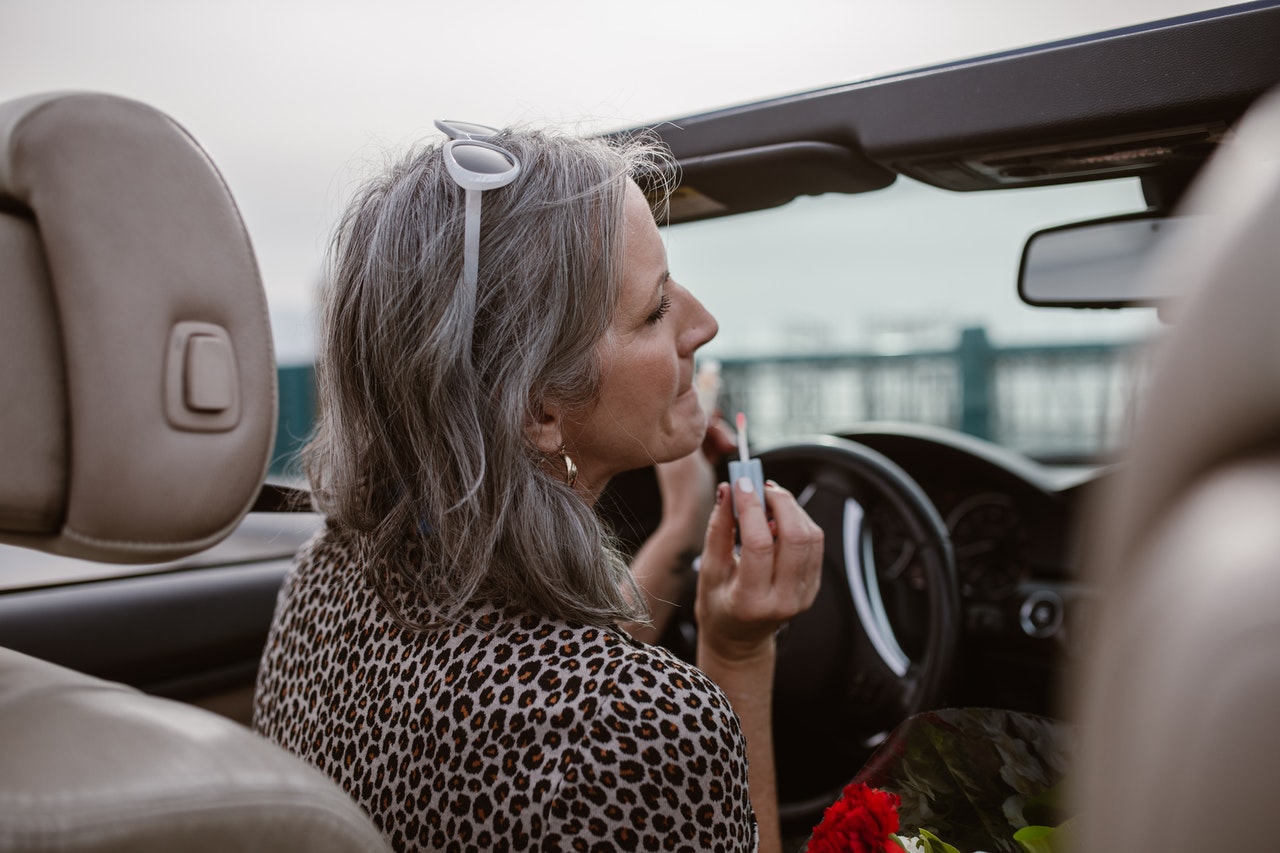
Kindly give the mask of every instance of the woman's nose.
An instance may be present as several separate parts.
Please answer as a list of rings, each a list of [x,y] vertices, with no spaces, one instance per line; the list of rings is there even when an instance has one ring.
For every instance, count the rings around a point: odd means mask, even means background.
[[[685,295],[689,302],[688,319],[686,329],[682,336],[685,340],[688,352],[693,352],[713,339],[718,333],[718,323],[714,317],[693,294],[686,290]]]

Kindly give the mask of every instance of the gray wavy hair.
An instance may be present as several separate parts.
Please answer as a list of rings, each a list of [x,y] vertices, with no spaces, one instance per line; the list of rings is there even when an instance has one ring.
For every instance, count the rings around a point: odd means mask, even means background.
[[[416,148],[357,192],[334,234],[324,295],[317,367],[320,418],[303,458],[317,507],[358,541],[366,574],[393,615],[409,627],[449,621],[478,602],[512,605],[588,625],[647,619],[645,607],[625,560],[590,506],[547,471],[525,428],[547,399],[572,410],[592,403],[602,378],[597,348],[619,303],[624,199],[629,177],[665,203],[676,172],[668,154],[650,138],[586,139],[535,131],[505,131],[489,140],[513,152],[523,167],[513,184],[484,193],[478,285],[473,295],[463,291],[464,192],[446,173],[440,144]]]

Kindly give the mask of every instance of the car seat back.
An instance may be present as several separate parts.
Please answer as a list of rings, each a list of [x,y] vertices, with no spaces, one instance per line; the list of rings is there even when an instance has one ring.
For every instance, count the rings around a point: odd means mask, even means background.
[[[1126,463],[1093,509],[1095,536],[1087,549],[1091,580],[1099,588],[1099,627],[1084,664],[1069,686],[1083,727],[1082,754],[1073,785],[1082,851],[1191,851],[1239,849],[1265,843],[1280,785],[1280,542],[1280,212],[1280,91],[1257,103],[1188,193],[1181,212],[1209,215],[1194,235],[1171,246],[1150,270],[1181,294],[1171,307],[1175,326],[1158,346],[1152,378],[1139,409]]]
[[[207,547],[226,536],[250,508],[263,481],[274,436],[276,379],[265,300],[250,243],[230,194],[200,147],[168,117],[140,103],[101,94],[33,96],[0,105],[0,512],[0,542],[104,561],[143,563],[174,559]],[[203,850],[385,851],[387,843],[363,811],[322,773],[229,719],[0,648],[0,850],[132,851]]]

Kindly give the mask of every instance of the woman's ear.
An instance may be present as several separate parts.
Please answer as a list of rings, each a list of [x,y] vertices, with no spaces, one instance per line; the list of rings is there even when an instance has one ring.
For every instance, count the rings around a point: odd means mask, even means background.
[[[564,443],[562,425],[562,413],[560,407],[550,402],[532,405],[526,425],[526,437],[539,452],[550,455],[558,452]]]

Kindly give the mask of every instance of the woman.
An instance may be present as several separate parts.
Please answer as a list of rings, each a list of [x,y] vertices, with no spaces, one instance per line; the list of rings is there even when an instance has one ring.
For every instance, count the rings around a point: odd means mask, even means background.
[[[694,353],[718,331],[713,317],[668,274],[664,246],[639,182],[661,189],[670,165],[651,145],[584,140],[533,132],[503,132],[473,143],[457,125],[444,125],[460,139],[414,152],[362,189],[348,209],[334,242],[318,363],[322,417],[306,459],[316,502],[327,518],[326,530],[301,553],[282,591],[259,678],[254,725],[338,780],[369,812],[398,849],[564,848],[773,850],[779,847],[769,716],[776,630],[816,596],[822,535],[789,494],[771,483],[761,495],[749,483],[715,486],[699,449],[709,429],[693,387]],[[646,597],[591,508],[613,474],[658,462],[666,502],[661,526],[636,557],[635,573],[653,590],[705,530],[698,590],[698,669],[616,627],[646,620]]]

